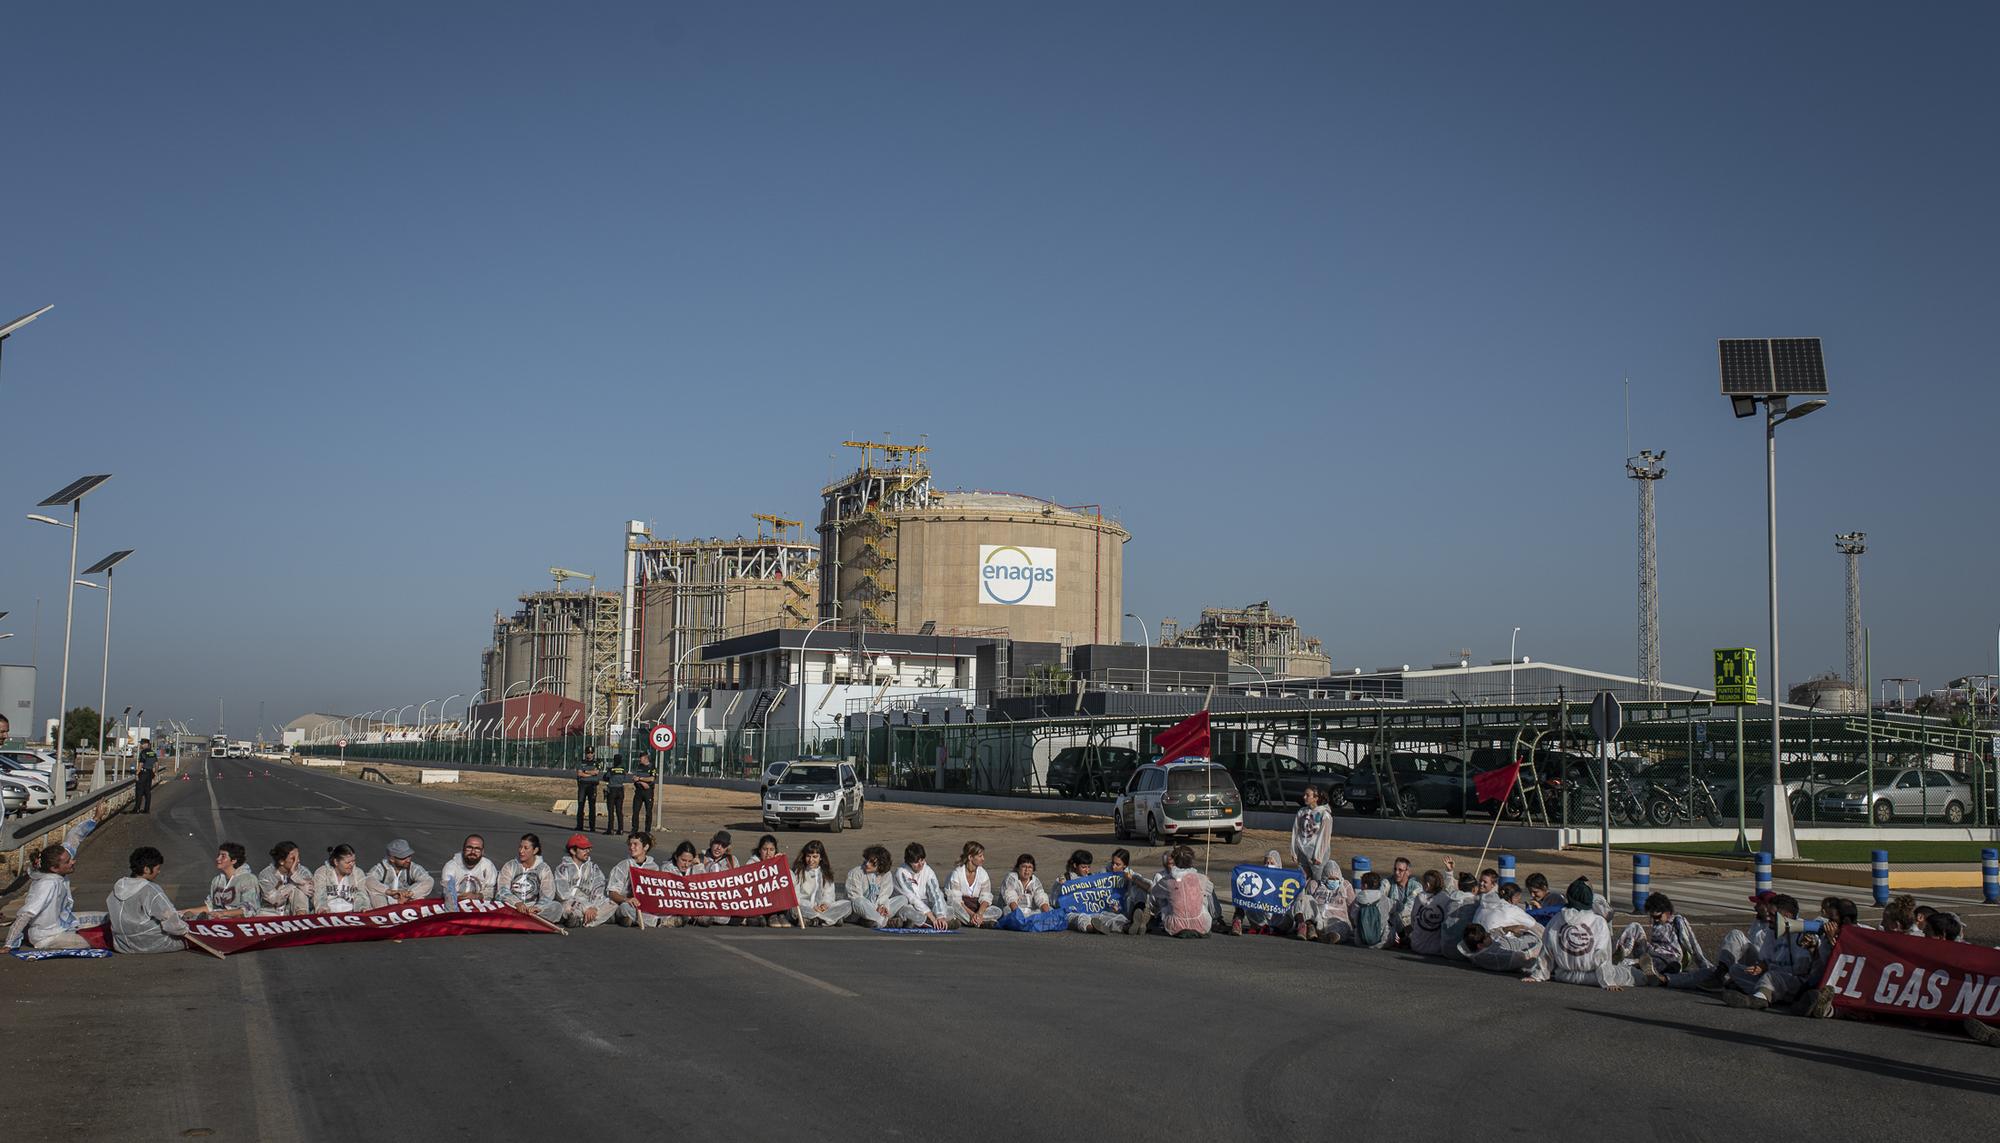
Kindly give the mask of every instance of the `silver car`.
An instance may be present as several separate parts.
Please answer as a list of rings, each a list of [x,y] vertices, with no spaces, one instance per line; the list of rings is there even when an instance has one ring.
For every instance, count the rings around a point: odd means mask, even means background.
[[[1818,805],[1822,816],[1866,818],[1881,826],[1900,819],[1916,821],[1941,821],[1955,825],[1963,823],[1973,802],[1973,793],[1963,775],[1936,769],[1905,769],[1880,780],[1874,790],[1865,789],[1865,778],[1821,794]]]

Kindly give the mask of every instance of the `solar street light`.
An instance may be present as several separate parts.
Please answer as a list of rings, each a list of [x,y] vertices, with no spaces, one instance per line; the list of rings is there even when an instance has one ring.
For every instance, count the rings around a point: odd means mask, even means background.
[[[62,750],[66,735],[67,689],[73,622],[75,581],[77,577],[77,543],[80,531],[81,499],[111,477],[111,473],[83,476],[38,503],[38,507],[70,506],[73,518],[67,523],[42,514],[31,514],[30,519],[69,528],[71,535],[69,574],[70,583],[66,585],[66,612],[63,663],[59,697],[56,743],[56,762],[52,775],[52,792],[57,806],[65,800],[66,785],[64,781]]]

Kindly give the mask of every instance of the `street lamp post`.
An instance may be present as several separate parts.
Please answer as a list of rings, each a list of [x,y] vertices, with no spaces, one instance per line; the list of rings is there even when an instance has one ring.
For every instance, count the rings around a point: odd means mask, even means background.
[[[106,732],[105,714],[108,701],[108,668],[110,651],[113,593],[113,574],[116,565],[132,554],[130,549],[112,553],[84,571],[83,576],[103,572],[105,579],[103,584],[80,578],[75,581],[75,585],[105,590],[106,596],[103,654],[101,666],[99,717],[100,723],[97,747],[98,767],[102,769]]]
[[[77,578],[77,547],[80,530],[81,498],[110,478],[110,474],[98,474],[80,478],[40,502],[37,507],[71,506],[73,518],[67,523],[47,515],[31,514],[28,519],[70,529],[71,538],[68,583],[66,587],[66,612],[63,663],[59,694],[55,765],[52,774],[52,804],[59,805],[66,801],[66,784],[62,751],[66,735],[67,689],[73,626],[75,582]]]
[[[1150,632],[1143,618],[1134,613],[1124,613],[1124,617],[1134,619],[1140,623],[1142,630],[1142,641],[1144,652],[1144,666],[1142,676],[1142,690],[1150,694]]]
[[[1516,702],[1515,679],[1515,666],[1518,662],[1516,650],[1518,636],[1522,628],[1519,626],[1515,626],[1510,637],[1509,678],[1509,700],[1511,705]]]
[[[828,617],[815,623],[801,642],[799,665],[799,685],[800,707],[798,743],[795,752],[799,756],[804,756],[807,731],[808,709],[808,667],[807,646],[811,638],[822,626],[836,621],[835,617]],[[676,691],[675,706],[677,716],[678,695]],[[675,665],[677,674],[678,659]]]

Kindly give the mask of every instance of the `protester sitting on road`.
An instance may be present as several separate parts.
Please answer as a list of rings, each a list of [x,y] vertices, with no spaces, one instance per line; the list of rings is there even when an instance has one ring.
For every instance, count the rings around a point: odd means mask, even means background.
[[[850,907],[849,920],[866,927],[877,928],[894,926],[897,909],[893,879],[890,869],[893,859],[885,847],[876,845],[864,848],[861,863],[849,872],[845,880],[846,899]]]
[[[1544,925],[1521,906],[1522,887],[1514,884],[1502,884],[1490,898],[1482,899],[1472,921],[1479,925],[1490,935],[1503,932],[1515,932],[1530,935],[1538,942],[1542,939]]]
[[[1325,790],[1317,784],[1308,784],[1303,792],[1302,807],[1295,816],[1291,834],[1292,861],[1303,871],[1309,872],[1317,869],[1329,858],[1333,829],[1332,813],[1326,804]]]
[[[1663,893],[1653,892],[1644,901],[1643,908],[1649,922],[1631,922],[1620,932],[1614,947],[1614,955],[1618,960],[1648,962],[1663,979],[1684,971],[1713,968],[1688,921],[1676,912],[1672,901]]]
[[[114,951],[121,953],[158,953],[184,950],[189,929],[184,917],[156,882],[165,860],[157,848],[146,846],[134,850],[129,857],[130,876],[118,880],[107,900],[107,917]]]
[[[1933,910],[1923,919],[1923,930],[1926,937],[1953,942],[1963,942],[1963,924],[1955,913]]]
[[[1547,876],[1539,871],[1529,875],[1523,883],[1529,898],[1523,907],[1532,912],[1539,912],[1546,909],[1558,910],[1567,905],[1563,893],[1551,892]]]
[[[1407,940],[1409,949],[1419,956],[1443,956],[1443,940],[1442,929],[1449,900],[1446,896],[1444,875],[1439,870],[1431,869],[1424,872],[1420,880],[1420,889],[1413,902]]]
[[[1711,968],[1686,968],[1667,977],[1665,983],[1672,988],[1697,988],[1708,991],[1722,992],[1728,969],[1740,962],[1752,964],[1759,962],[1776,939],[1775,912],[1772,904],[1779,895],[1767,889],[1748,898],[1756,914],[1753,923],[1748,930],[1729,930],[1721,940]]]
[[[260,911],[261,890],[258,878],[246,868],[247,851],[240,843],[224,842],[219,846],[215,859],[216,874],[212,880],[207,894],[205,916],[211,918],[232,918],[255,915]]]
[[[96,924],[99,917],[82,918],[76,913],[69,876],[75,868],[75,857],[84,839],[94,832],[103,813],[101,804],[93,814],[71,827],[60,844],[48,846],[32,854],[28,892],[8,931],[5,947],[10,950],[25,946],[36,949],[79,949],[89,947],[88,942],[78,934],[78,930]]]
[[[1479,871],[1476,892],[1482,897],[1491,897],[1495,895],[1501,882],[1497,869],[1489,868]]]
[[[620,926],[650,928],[657,927],[661,919],[655,915],[641,912],[632,898],[632,882],[631,873],[633,869],[657,870],[657,866],[650,856],[653,841],[652,834],[640,829],[630,834],[627,839],[628,856],[614,866],[606,880],[606,894],[615,907],[615,919]],[[688,846],[689,854],[692,858],[692,847]]]
[[[1215,931],[1225,931],[1214,885],[1206,875],[1195,869],[1196,857],[1192,847],[1182,843],[1169,851],[1169,868],[1152,886],[1146,908],[1127,931],[1135,934],[1141,932],[1179,937],[1201,937]]]
[[[720,830],[713,835],[701,862],[701,872],[708,873],[723,872],[737,867],[739,863],[732,851],[733,840],[728,830]],[[735,918],[728,916],[693,917],[693,923],[704,926],[729,925],[735,922]]]
[[[1891,897],[1883,909],[1881,927],[1883,931],[1888,932],[1909,935],[1917,934],[1916,919],[1917,901],[1912,895],[1901,894]]]
[[[311,871],[303,864],[298,845],[288,840],[276,844],[270,851],[271,862],[258,873],[259,893],[259,913],[265,915],[300,915],[312,913],[314,884]]]
[[[1448,858],[1445,864],[1444,918],[1441,930],[1443,955],[1449,959],[1464,959],[1460,949],[1465,931],[1474,920],[1485,898],[1476,892],[1477,882],[1472,875],[1456,873],[1453,860]]]
[[[1001,911],[995,906],[990,877],[984,867],[986,858],[983,845],[976,841],[969,841],[963,846],[959,860],[953,868],[946,894],[954,927],[995,927]]]
[[[1073,905],[1068,907],[1068,927],[1075,931],[1105,934],[1126,932],[1130,921],[1120,907],[1118,911],[1106,912],[1087,912]],[[1066,864],[1064,881],[1092,876],[1094,871],[1094,856],[1090,851],[1080,849],[1073,852]]]
[[[781,910],[744,918],[743,923],[747,925],[760,926],[789,927],[793,925],[792,910]],[[753,861],[767,861],[775,859],[780,854],[777,842],[773,835],[766,834],[760,837],[754,852]],[[794,876],[796,884],[796,870]]]
[[[683,840],[676,846],[664,870],[684,878],[702,872],[699,852],[691,841]],[[699,919],[676,915],[654,918],[660,927],[670,928],[699,923]]]
[[[1963,922],[1956,914],[1944,912],[1927,905],[1920,905],[1913,910],[1912,935],[1937,936],[1933,929],[1933,920],[1940,917],[1948,919],[1949,925],[1954,935],[1944,939],[1955,941],[1963,941]]]
[[[563,903],[557,896],[557,887],[554,872],[542,856],[542,845],[536,833],[523,834],[517,846],[517,857],[507,862],[500,870],[497,887],[498,901],[524,913],[534,914],[551,923],[559,923],[563,914]]]
[[[1037,863],[1032,855],[1024,853],[1018,856],[1014,867],[1003,881],[1001,898],[1004,912],[1017,912],[1025,916],[1053,910],[1052,900],[1036,874]]]
[[[1769,903],[1775,924],[1761,949],[1755,950],[1755,957],[1741,956],[1727,968],[1723,1000],[1732,1007],[1763,1009],[1795,1000],[1816,973],[1821,950],[1819,934],[1806,932],[1798,921],[1798,902],[1788,895],[1776,894]]]
[[[926,850],[920,843],[912,842],[905,847],[903,864],[895,871],[894,879],[897,927],[942,929],[950,926],[950,912],[934,871],[928,867]]]
[[[560,920],[567,927],[595,927],[609,920],[614,911],[607,895],[607,885],[604,873],[591,859],[592,846],[588,836],[580,832],[572,835],[566,843],[565,858],[557,867],[554,874],[556,899],[561,903]]]
[[[1509,926],[1506,930],[1494,932],[1475,921],[1467,926],[1457,948],[1459,955],[1476,967],[1494,972],[1515,973],[1532,969],[1542,956],[1543,944],[1542,927],[1537,924],[1529,926],[1533,931],[1528,933],[1517,926]]]
[[[807,842],[800,852],[794,864],[794,881],[798,904],[793,918],[803,926],[821,927],[837,925],[848,916],[852,907],[849,902],[838,900],[824,844],[816,839]]]
[[[341,844],[328,849],[328,861],[315,871],[313,878],[313,912],[318,913],[343,913],[370,908],[370,900],[365,877],[356,867],[356,852],[351,845]]]
[[[1530,967],[1523,981],[1540,983],[1552,979],[1564,983],[1591,985],[1614,991],[1655,981],[1650,959],[1636,966],[1611,962],[1611,936],[1606,918],[1594,908],[1596,894],[1587,879],[1578,877],[1565,892],[1565,907],[1550,921],[1543,936],[1543,950]]]
[[[442,875],[446,898],[454,905],[465,900],[493,901],[497,891],[498,871],[484,853],[484,843],[482,835],[472,834],[465,838],[460,852],[448,860],[443,869]]]
[[[1267,935],[1281,930],[1290,931],[1289,918],[1272,911],[1238,907],[1229,929],[1233,935]],[[1269,849],[1264,856],[1264,867],[1269,868],[1285,868],[1282,856],[1277,849]]]
[[[1331,945],[1354,940],[1351,911],[1355,898],[1353,887],[1342,877],[1338,861],[1328,858],[1317,869],[1306,871],[1308,878],[1304,889],[1294,906],[1296,921],[1294,935],[1303,940],[1317,940]]]
[[[1407,946],[1416,896],[1420,888],[1420,882],[1413,874],[1413,866],[1409,857],[1396,857],[1393,862],[1389,880],[1381,887],[1388,903],[1393,942],[1400,946]]]
[[[414,850],[406,839],[396,838],[387,845],[384,858],[369,870],[366,881],[372,907],[383,907],[431,897],[436,886],[430,873],[414,860]]]
[[[1349,919],[1354,933],[1353,942],[1365,948],[1385,948],[1393,943],[1395,935],[1390,904],[1384,891],[1380,874],[1371,871],[1363,875],[1360,887],[1349,909]]]

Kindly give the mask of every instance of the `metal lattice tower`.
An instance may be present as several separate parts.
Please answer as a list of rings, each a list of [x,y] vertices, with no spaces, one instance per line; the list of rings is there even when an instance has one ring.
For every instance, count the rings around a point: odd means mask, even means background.
[[[1863,691],[1862,634],[1860,589],[1860,557],[1866,550],[1866,533],[1852,532],[1835,535],[1837,550],[1846,556],[1846,643],[1847,681],[1867,700]]]
[[[1638,675],[1649,699],[1659,699],[1660,662],[1655,499],[1654,483],[1666,476],[1664,464],[1665,451],[1643,450],[1636,458],[1628,458],[1626,466],[1628,477],[1639,482],[1638,547]]]

